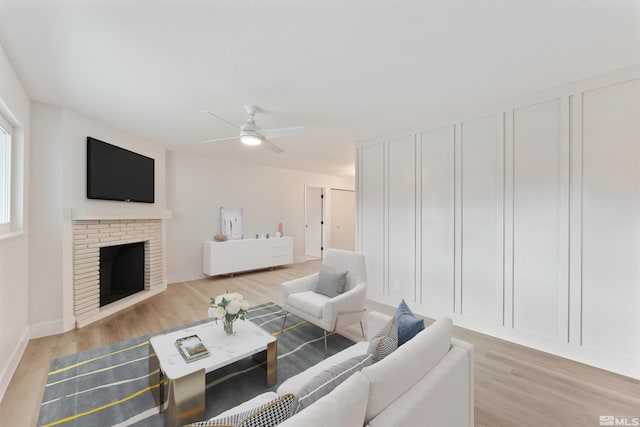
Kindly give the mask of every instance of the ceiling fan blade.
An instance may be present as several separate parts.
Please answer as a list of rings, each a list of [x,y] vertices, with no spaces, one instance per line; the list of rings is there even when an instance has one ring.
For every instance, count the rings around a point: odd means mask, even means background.
[[[259,130],[259,133],[268,139],[272,139],[289,136],[305,133],[307,129],[304,127],[292,127],[288,128],[264,129]]]
[[[238,131],[242,130],[241,129],[235,125],[210,111],[206,110],[202,110],[201,113],[206,113],[219,120],[223,122],[234,129]]]
[[[280,154],[284,152],[284,150],[270,141],[266,139],[265,138],[262,142],[265,146],[268,149],[272,151],[277,154]]]
[[[236,136],[232,136],[234,137],[229,137],[217,139],[207,140],[201,142],[201,144],[204,144],[214,142],[229,140],[237,139],[240,137]]]

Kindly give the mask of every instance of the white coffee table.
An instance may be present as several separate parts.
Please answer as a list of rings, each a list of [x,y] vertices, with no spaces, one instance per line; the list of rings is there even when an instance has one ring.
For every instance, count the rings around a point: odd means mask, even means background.
[[[235,336],[226,336],[221,322],[212,321],[166,334],[152,337],[149,342],[150,359],[149,357],[150,385],[159,384],[159,393],[154,393],[158,399],[160,411],[164,411],[165,426],[182,426],[192,422],[205,420],[205,374],[247,357],[262,358],[266,359],[266,381],[267,387],[275,385],[277,378],[277,341],[275,337],[249,320],[239,320],[234,323]],[[183,359],[175,345],[176,340],[196,333],[211,354],[205,358],[188,363]],[[160,374],[153,375],[154,371]]]

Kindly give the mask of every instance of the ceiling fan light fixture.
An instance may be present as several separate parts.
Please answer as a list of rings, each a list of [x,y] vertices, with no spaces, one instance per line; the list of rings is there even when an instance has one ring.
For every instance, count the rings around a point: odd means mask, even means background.
[[[241,142],[246,145],[254,146],[258,145],[262,143],[262,139],[260,136],[254,135],[248,134],[250,135],[242,135],[240,138]]]
[[[247,115],[247,121],[239,127],[212,112],[205,110],[203,112],[208,114],[226,124],[230,127],[239,132],[239,135],[235,137],[228,137],[202,141],[204,143],[222,141],[239,138],[240,142],[246,145],[253,146],[262,145],[277,154],[283,153],[283,150],[272,142],[272,139],[300,134],[307,130],[303,127],[295,127],[268,129],[262,129],[255,124],[254,116],[263,110],[254,105],[245,105],[244,108]]]

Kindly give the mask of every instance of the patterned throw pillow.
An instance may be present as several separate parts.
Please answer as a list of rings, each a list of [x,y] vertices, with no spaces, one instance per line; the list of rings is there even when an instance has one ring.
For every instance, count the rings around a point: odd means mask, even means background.
[[[372,363],[372,354],[364,354],[350,358],[319,373],[309,380],[296,394],[297,400],[297,404],[294,413],[297,413],[315,402],[330,392],[356,372],[361,370]]]
[[[209,420],[190,424],[188,427],[229,426],[232,427],[274,427],[284,421],[291,416],[292,408],[295,398],[294,394],[288,393],[271,401],[254,408],[235,414],[220,418],[216,417]]]
[[[373,355],[373,363],[377,362],[383,359],[397,349],[398,345],[398,330],[395,324],[395,320],[393,317],[371,340],[369,344],[368,351],[369,354]]]
[[[292,406],[296,397],[289,393],[271,402],[264,405],[259,409],[253,412],[239,423],[237,427],[274,427],[281,423],[291,416],[292,412]]]
[[[395,322],[398,332],[398,346],[402,345],[408,341],[421,331],[424,329],[424,321],[416,317],[410,309],[404,300],[402,300],[394,315]]]
[[[236,427],[235,425],[231,424],[227,424],[225,423],[221,420],[213,419],[209,419],[211,420],[196,422],[183,426],[184,427],[208,427],[212,426],[219,427]],[[224,418],[228,418],[230,417],[226,417]]]

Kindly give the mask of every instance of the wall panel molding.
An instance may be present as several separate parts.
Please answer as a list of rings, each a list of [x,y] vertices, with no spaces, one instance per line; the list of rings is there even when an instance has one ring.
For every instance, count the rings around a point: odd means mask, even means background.
[[[357,157],[358,161],[357,178],[356,182],[357,188],[356,194],[357,200],[357,238],[358,248],[366,248],[367,262],[368,290],[370,298],[381,301],[385,296],[386,244],[384,226],[385,219],[384,180],[384,145],[369,145],[358,149]]]
[[[640,216],[640,143],[640,65],[523,97],[473,114],[460,115],[443,122],[401,131],[357,144],[360,182],[373,175],[380,183],[385,238],[375,241],[383,247],[367,245],[373,241],[363,236],[358,240],[368,262],[382,252],[386,291],[370,290],[370,298],[395,306],[404,297],[417,312],[428,317],[449,314],[457,325],[640,379],[640,287]],[[359,233],[366,234],[373,220],[366,215],[371,196],[358,199],[362,204]],[[383,159],[371,159],[363,153],[376,145]],[[407,185],[397,178],[404,171],[414,175]],[[370,172],[378,167],[385,170],[381,177]],[[371,183],[359,182],[359,187],[371,189]],[[400,279],[399,290],[393,284]]]
[[[583,92],[582,128],[583,132],[582,171],[582,346],[592,349],[640,361],[640,276],[640,167],[640,121],[640,78]]]
[[[451,126],[420,133],[418,159],[420,163],[419,174],[419,203],[417,203],[419,210],[417,235],[419,239],[420,256],[417,261],[420,279],[417,283],[421,297],[420,302],[427,311],[434,312],[449,313],[454,311],[455,261],[454,236],[455,231],[454,217],[455,193],[454,189],[455,161],[454,133]]]
[[[516,109],[513,114],[513,209],[512,214],[513,236],[513,328],[557,339],[565,339],[567,305],[566,298],[568,251],[566,218],[568,194],[568,142],[563,131],[562,101],[557,98],[548,101]]]
[[[513,193],[514,189],[514,110],[508,110],[501,113],[502,119],[502,130],[504,141],[504,150],[503,154],[504,170],[504,197],[503,216],[504,220],[503,227],[504,256],[503,261],[504,293],[503,297],[504,311],[503,325],[510,329],[514,327],[514,225],[513,217],[514,205]]]
[[[387,224],[388,234],[388,294],[391,299],[398,302],[403,298],[412,302],[416,302],[416,275],[415,271],[416,223],[416,198],[415,143],[416,137],[412,134],[388,142],[388,218]]]
[[[462,154],[461,122],[457,122],[453,124],[454,132],[454,191],[454,313],[458,315],[462,315],[462,252],[463,248],[462,231],[462,209],[463,205],[462,198]]]
[[[498,115],[493,115],[461,123],[461,164],[462,168],[461,191],[462,204],[461,233],[463,243],[461,261],[462,315],[491,322],[502,324],[503,312],[503,266],[502,216],[504,199],[503,193],[502,149],[498,132]]]
[[[576,346],[582,345],[582,171],[582,94],[569,95],[570,132],[569,136],[570,144],[569,227],[569,296],[567,317],[568,321],[569,343]]]

